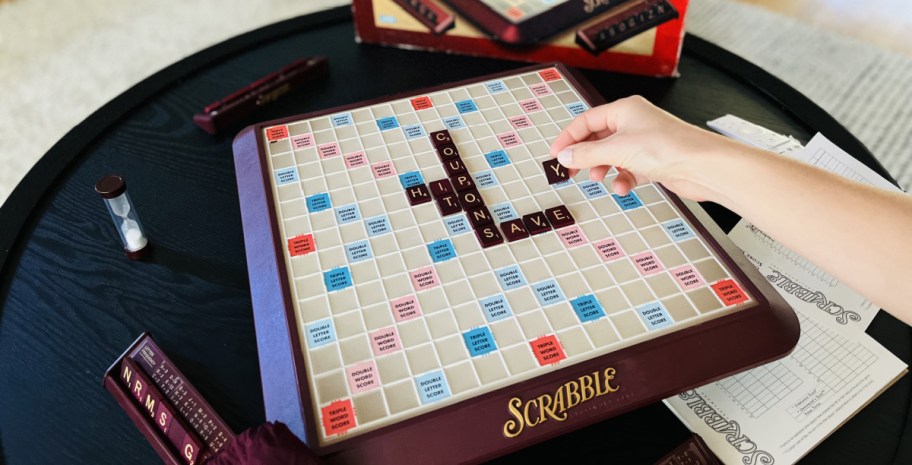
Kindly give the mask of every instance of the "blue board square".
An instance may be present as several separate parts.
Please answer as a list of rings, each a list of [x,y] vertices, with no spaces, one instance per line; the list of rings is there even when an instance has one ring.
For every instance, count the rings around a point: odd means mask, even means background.
[[[511,161],[506,152],[502,150],[497,150],[484,154],[487,161],[492,168],[496,168],[508,165],[512,162]]]
[[[584,195],[588,199],[592,199],[601,197],[605,196],[609,194],[603,183],[595,181],[586,181],[578,183],[579,188]]]
[[[493,335],[492,335],[488,327],[480,327],[463,333],[463,338],[469,353],[472,357],[483,355],[491,352],[497,350]]]
[[[410,171],[399,175],[400,184],[402,185],[403,189],[406,189],[420,184],[424,184],[424,180],[423,177],[419,171]]]
[[[451,116],[453,117],[444,118],[443,121],[447,128],[448,129],[460,129],[466,127],[463,120],[460,116]]]
[[[572,116],[576,116],[586,111],[588,107],[582,102],[575,102],[566,105],[565,107]]]
[[[583,322],[595,320],[605,316],[605,313],[602,306],[595,296],[590,294],[591,295],[584,295],[570,301],[571,305],[580,321]]]
[[[494,271],[497,277],[503,290],[507,290],[522,286],[526,284],[526,281],[518,265],[513,265]]]
[[[353,263],[373,258],[371,246],[368,240],[362,240],[345,245],[346,254],[350,263]]]
[[[436,371],[430,372],[415,378],[415,382],[417,391],[422,404],[427,404],[439,401],[450,397],[451,393],[445,375],[440,369]]]
[[[306,198],[306,202],[309,213],[313,213],[329,209],[332,207],[330,199],[328,193],[320,193]]]
[[[402,129],[404,134],[407,139],[413,139],[427,136],[426,132],[420,124],[415,124],[413,125],[403,126]]]
[[[647,329],[652,330],[663,328],[669,326],[674,323],[674,322],[663,305],[659,302],[653,302],[636,308],[637,312],[647,328]]]
[[[473,175],[477,188],[486,188],[498,185],[498,181],[494,173],[488,170],[479,172]]]
[[[503,92],[507,90],[506,86],[502,80],[498,80],[494,81],[490,81],[485,84],[489,92],[489,93],[493,94]]]
[[[364,221],[366,231],[369,237],[373,237],[388,233],[392,231],[389,221],[386,215],[381,215],[368,218]]]
[[[275,171],[276,181],[277,185],[282,185],[290,183],[299,181],[299,177],[296,165],[291,167],[283,168]]]
[[[398,120],[395,117],[391,116],[375,120],[380,130],[383,131],[391,129],[398,128],[399,126]]]
[[[532,288],[539,302],[543,307],[557,303],[566,300],[566,299],[557,283],[554,279],[551,279],[532,285]]]
[[[352,286],[352,280],[349,268],[348,267],[340,267],[324,272],[324,283],[328,291],[334,291],[343,289]]]
[[[478,110],[476,104],[471,99],[455,102],[455,105],[460,114],[463,114],[476,111]]]
[[[456,252],[451,241],[448,239],[443,239],[431,243],[427,245],[427,248],[430,256],[435,263],[445,261],[456,257]]]
[[[306,325],[305,330],[309,348],[315,348],[323,346],[336,341],[336,335],[332,318],[328,318],[326,319],[317,321],[310,324]]]
[[[498,222],[503,222],[519,218],[517,213],[513,206],[509,202],[505,202],[491,207],[491,211],[497,218]]]
[[[620,196],[616,194],[612,194],[614,199],[620,207],[624,210],[629,210],[644,206],[643,204],[634,191],[630,191],[627,196]]]
[[[335,213],[338,224],[345,224],[360,220],[361,218],[359,208],[357,204],[350,204],[336,208]]]
[[[450,235],[455,236],[473,231],[472,230],[466,217],[462,213],[444,218],[445,225]]]
[[[574,184],[574,180],[572,178],[551,185],[553,189],[558,189],[568,187]]]
[[[352,125],[353,121],[351,113],[343,113],[331,116],[330,118],[334,127],[347,126]]]
[[[671,239],[676,242],[682,241],[688,239],[696,237],[688,224],[681,219],[675,219],[661,224]]]
[[[512,311],[508,302],[503,294],[499,294],[480,300],[479,304],[488,322],[497,321],[512,316]]]

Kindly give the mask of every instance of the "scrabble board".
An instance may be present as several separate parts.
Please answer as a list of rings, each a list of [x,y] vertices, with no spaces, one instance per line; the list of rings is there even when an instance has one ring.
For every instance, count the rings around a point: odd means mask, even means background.
[[[572,26],[593,18],[601,13],[632,0],[443,0],[496,40],[513,44],[529,44],[538,42]]]
[[[710,221],[658,185],[645,185],[622,197],[610,191],[611,172],[604,182],[589,181],[585,171],[573,178],[549,156],[549,144],[574,117],[602,100],[590,86],[561,65],[546,65],[390,98],[254,125],[237,136],[234,146],[267,415],[290,424],[317,453],[374,463],[475,461],[501,454],[787,354],[798,340],[798,319]]]

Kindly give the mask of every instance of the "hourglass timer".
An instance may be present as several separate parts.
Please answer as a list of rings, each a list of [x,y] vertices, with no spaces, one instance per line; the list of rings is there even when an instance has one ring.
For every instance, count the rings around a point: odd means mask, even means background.
[[[143,232],[139,218],[126,191],[126,184],[122,176],[111,175],[104,177],[96,183],[95,190],[104,199],[113,221],[123,243],[125,252],[129,259],[139,259],[143,257],[148,241]]]

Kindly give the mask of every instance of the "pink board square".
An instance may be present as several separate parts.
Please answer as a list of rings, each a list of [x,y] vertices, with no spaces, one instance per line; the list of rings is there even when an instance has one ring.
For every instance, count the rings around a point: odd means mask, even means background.
[[[635,266],[643,276],[647,276],[661,272],[664,268],[662,264],[652,251],[647,251],[642,253],[630,256]]]
[[[508,119],[512,126],[518,129],[531,127],[532,125],[528,118],[524,115],[516,116]]]
[[[700,287],[706,284],[701,275],[690,265],[686,265],[669,270],[670,273],[681,289],[686,291],[695,288]]]
[[[381,329],[369,333],[369,337],[372,350],[375,356],[379,356],[395,352],[401,349],[402,345],[398,332],[395,326]]]
[[[574,225],[557,231],[559,236],[566,247],[571,248],[577,247],[588,243],[588,240],[585,235],[578,226]]]
[[[383,178],[396,174],[396,171],[392,161],[384,161],[386,162],[381,162],[371,165],[372,170],[376,179]]]
[[[536,84],[529,86],[529,87],[533,94],[537,97],[553,94],[549,85],[545,83],[540,83]]]
[[[346,167],[349,169],[367,165],[367,161],[366,157],[363,151],[358,151],[345,155],[345,161]]]
[[[519,138],[519,135],[514,132],[504,132],[506,133],[496,135],[498,140],[499,140],[501,145],[505,148],[509,147],[513,147],[522,144],[522,139]]]
[[[537,99],[531,99],[526,100],[518,102],[526,113],[530,113],[534,112],[541,111],[543,108]]]
[[[416,296],[412,295],[408,295],[391,301],[390,306],[394,317],[397,322],[406,321],[418,317],[422,315],[420,304]]]
[[[320,158],[327,158],[340,155],[341,154],[341,150],[338,143],[332,142],[334,143],[324,144],[317,147],[319,154]]]
[[[509,132],[507,133],[498,134],[497,137],[501,144],[505,148],[511,147],[522,144],[522,141],[516,132]]]
[[[626,255],[624,251],[614,238],[609,238],[593,243],[593,244],[600,257],[607,262],[615,260],[623,257]]]
[[[434,288],[440,284],[435,268],[432,266],[428,266],[410,272],[410,276],[414,289],[418,291]]]
[[[314,146],[314,139],[312,133],[297,135],[291,138],[291,143],[294,150],[302,149]]]
[[[346,373],[351,393],[355,394],[369,391],[379,387],[380,383],[379,373],[373,360],[357,364],[346,368]]]

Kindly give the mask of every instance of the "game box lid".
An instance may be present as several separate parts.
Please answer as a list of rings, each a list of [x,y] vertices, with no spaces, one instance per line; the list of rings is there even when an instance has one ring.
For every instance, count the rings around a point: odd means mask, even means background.
[[[688,0],[355,0],[352,5],[358,41],[412,49],[483,56],[530,62],[544,62],[557,61],[571,66],[652,76],[675,76],[681,51]]]

